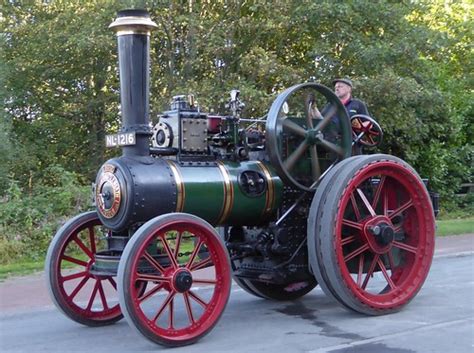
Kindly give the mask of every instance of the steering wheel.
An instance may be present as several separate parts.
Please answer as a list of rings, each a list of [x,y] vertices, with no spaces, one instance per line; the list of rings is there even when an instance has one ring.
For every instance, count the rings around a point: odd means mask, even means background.
[[[374,147],[378,145],[382,142],[383,138],[383,133],[382,129],[378,123],[372,118],[366,115],[362,114],[358,114],[351,117],[351,122],[353,137],[353,144],[359,144],[368,147]]]
[[[320,178],[329,167],[341,160],[350,156],[352,135],[349,118],[345,108],[336,95],[328,87],[315,83],[303,83],[288,88],[277,97],[270,108],[266,123],[266,148],[270,161],[278,174],[284,181],[299,189],[307,191],[314,191]],[[318,116],[316,107],[320,107],[322,116]]]

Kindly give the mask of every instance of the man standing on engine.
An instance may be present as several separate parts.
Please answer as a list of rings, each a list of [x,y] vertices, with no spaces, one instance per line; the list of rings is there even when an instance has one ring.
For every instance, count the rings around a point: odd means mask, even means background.
[[[335,94],[338,97],[345,107],[349,117],[359,114],[369,115],[367,107],[365,103],[357,98],[353,98],[352,95],[353,84],[351,80],[347,78],[340,78],[333,80]],[[329,111],[330,107],[329,105],[325,106],[321,113],[312,100],[312,106],[308,107],[310,113],[313,118],[322,119],[323,115]]]
[[[356,98],[352,98],[352,92],[353,84],[351,80],[346,78],[339,78],[334,80],[333,79],[334,89],[337,96],[341,101],[344,105],[350,117],[354,115],[359,114],[369,115],[368,110],[366,104],[362,101]]]

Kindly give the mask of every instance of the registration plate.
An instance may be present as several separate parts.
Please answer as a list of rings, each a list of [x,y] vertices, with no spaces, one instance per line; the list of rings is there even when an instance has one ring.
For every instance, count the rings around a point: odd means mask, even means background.
[[[130,132],[132,133],[121,133],[110,135],[106,135],[106,147],[115,147],[124,146],[135,145],[136,143],[136,137],[134,132]]]

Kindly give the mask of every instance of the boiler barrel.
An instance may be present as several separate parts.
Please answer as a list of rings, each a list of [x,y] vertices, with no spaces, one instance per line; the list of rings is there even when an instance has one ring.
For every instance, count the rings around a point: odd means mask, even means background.
[[[282,183],[273,170],[268,164],[258,161],[236,162],[219,162],[214,166],[180,166],[175,162],[168,160],[176,185],[176,212],[182,212],[194,214],[205,219],[213,225],[258,225],[266,222],[274,215],[280,203],[283,188]]]
[[[181,165],[175,161],[158,158],[146,157],[139,160],[123,156],[107,161],[99,172],[96,181],[95,199],[99,216],[104,225],[116,231],[123,231],[133,224],[139,224],[159,215],[174,212],[183,212],[196,215],[215,225],[244,225],[249,226],[265,224],[273,218],[282,201],[283,185],[273,168],[267,163],[259,161],[227,162],[196,162]]]

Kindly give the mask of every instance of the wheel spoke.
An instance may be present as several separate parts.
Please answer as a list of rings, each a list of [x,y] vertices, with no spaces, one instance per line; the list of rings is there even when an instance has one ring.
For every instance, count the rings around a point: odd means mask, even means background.
[[[193,283],[204,284],[215,284],[213,285],[217,284],[217,280],[203,279],[194,279],[193,277]]]
[[[393,282],[390,277],[384,264],[380,257],[379,256],[378,263],[378,264],[382,272],[382,273],[388,284],[392,290],[396,288],[395,284]]]
[[[357,188],[356,190],[370,214],[373,217],[377,216],[374,210],[368,200],[365,195],[360,188]]]
[[[161,273],[164,273],[165,271],[163,267],[146,251],[145,250],[143,257],[145,257],[146,260]]]
[[[322,131],[330,122],[332,118],[335,114],[337,110],[337,108],[333,105],[331,105],[328,111],[323,117],[323,119],[319,122],[318,123],[314,129],[318,131]]]
[[[379,256],[379,254],[375,254],[369,269],[362,285],[362,289],[366,290],[365,289],[369,281],[369,280],[373,273],[378,262]]]
[[[89,237],[91,249],[92,253],[95,254],[96,252],[95,236],[93,227],[90,227],[88,228],[89,232]]]
[[[177,262],[179,250],[182,238],[182,232],[179,232],[177,236],[175,245],[174,254],[173,254],[175,259],[176,259]]]
[[[189,318],[190,324],[194,324],[195,322],[194,316],[192,310],[192,308],[190,302],[188,293],[184,292],[186,293],[183,293],[186,309],[187,313]]]
[[[344,219],[342,221],[342,225],[348,226],[356,229],[361,230],[363,229],[363,225],[360,223],[355,222],[350,220]]]
[[[362,281],[364,265],[364,260],[365,256],[363,253],[359,258],[359,262],[357,280],[357,284],[360,288],[362,285]]]
[[[302,137],[305,137],[306,131],[305,129],[296,123],[291,120],[287,118],[285,119],[284,119],[282,123],[283,129],[287,131],[295,134]]]
[[[321,138],[317,140],[317,144],[319,144],[323,146],[333,152],[334,152],[340,156],[344,156],[345,153],[343,148],[329,141],[322,138]]]
[[[65,255],[64,255],[60,258],[63,260],[80,265],[86,267],[88,265],[87,262],[81,260]]]
[[[170,282],[172,278],[168,277],[160,276],[150,274],[146,274],[136,273],[136,280],[139,281],[143,281],[162,282]]]
[[[389,206],[389,198],[387,192],[388,191],[384,191],[382,195],[383,207],[383,214],[386,216],[388,216]]]
[[[314,102],[313,101],[309,101],[306,108],[306,121],[308,129],[312,129],[313,127],[313,115],[315,115],[315,112],[313,108],[312,107]],[[310,111],[313,109],[313,112]]]
[[[397,216],[399,215],[406,210],[412,206],[413,206],[413,202],[411,199],[397,209],[393,211],[393,213],[389,215],[389,218],[392,219]]]
[[[206,309],[208,305],[206,302],[195,293],[193,291],[189,290],[188,293],[191,298],[192,298],[204,308]]]
[[[87,275],[87,276],[83,278],[81,282],[80,282],[69,296],[69,298],[71,301],[84,286],[88,280],[89,279],[89,275]]]
[[[309,146],[306,142],[307,141],[302,141],[300,144],[283,163],[284,167],[289,171],[293,169],[297,162],[303,155]]]
[[[360,247],[344,257],[344,261],[347,262],[354,258],[355,257],[361,254],[365,251],[369,249],[369,245],[366,243]]]
[[[161,284],[157,284],[153,289],[149,290],[146,294],[144,293],[139,297],[136,299],[140,302],[143,302],[159,291],[164,288],[165,284],[166,283],[159,283]]]
[[[356,215],[356,219],[358,222],[361,218],[361,216],[359,208],[355,199],[354,193],[353,195],[352,193],[350,197],[351,203],[354,211],[355,217]]]
[[[356,240],[356,236],[352,235],[342,239],[341,242],[341,246],[344,246],[351,243]]]
[[[88,272],[86,271],[82,271],[77,273],[65,276],[64,276],[61,278],[62,282],[68,281],[74,279],[80,278],[86,276],[88,276]]]
[[[99,287],[98,286],[99,293],[103,307],[104,310],[108,310],[109,308],[107,304],[107,302],[104,291],[101,280],[98,281]]]
[[[411,246],[407,244],[396,241],[393,241],[392,244],[393,246],[407,251],[416,254],[417,252],[417,247]]]
[[[317,146],[313,144],[310,148],[311,162],[311,168],[313,181],[314,181],[318,180],[321,174],[321,170],[318,157]]]
[[[172,298],[169,303],[169,329],[173,329],[174,327],[174,299]]]
[[[376,209],[377,207],[378,202],[383,190],[386,178],[386,177],[387,176],[383,175],[380,180],[376,191],[373,199],[372,206],[373,209]]]
[[[90,259],[92,259],[94,258],[94,254],[92,253],[90,249],[88,249],[82,241],[75,235],[73,239],[76,243]]]
[[[98,280],[96,280],[96,282],[92,291],[91,296],[89,300],[88,304],[86,308],[86,311],[91,311],[93,303],[97,293],[98,289]]]
[[[207,267],[213,264],[212,260],[209,256],[208,258],[195,264],[189,268],[190,271],[194,271],[197,270]]]
[[[386,253],[389,262],[390,268],[393,274],[393,272],[395,267],[392,253],[391,252],[390,250],[387,254]]]
[[[163,313],[166,308],[170,302],[174,297],[176,293],[177,292],[171,291],[168,295],[164,302],[162,304],[152,321],[154,324],[158,320]]]
[[[165,237],[165,235],[164,233],[162,237],[160,237],[160,238],[168,257],[170,258],[171,264],[174,269],[178,268],[178,264],[176,259],[173,254]]]
[[[117,290],[117,286],[115,280],[111,277],[109,277],[108,280],[114,289]]]
[[[195,247],[193,251],[187,264],[186,263],[186,268],[188,268],[189,269],[194,261],[195,257],[196,257],[203,243],[204,242],[200,239],[198,243]]]

